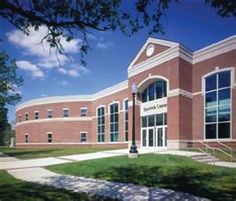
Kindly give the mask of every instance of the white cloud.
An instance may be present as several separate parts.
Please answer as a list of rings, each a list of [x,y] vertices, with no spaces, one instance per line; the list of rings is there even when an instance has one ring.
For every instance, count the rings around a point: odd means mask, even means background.
[[[62,67],[58,69],[58,72],[65,75],[68,75],[75,78],[81,76],[79,75],[85,74],[90,72],[86,67],[80,66],[78,67],[72,67],[71,69],[67,69],[63,68]]]
[[[65,80],[63,80],[61,84],[63,86],[67,86],[68,84],[69,83]]]
[[[61,67],[61,68],[58,69],[59,72],[63,74],[67,74],[69,72],[67,70]]]
[[[16,64],[20,69],[31,72],[32,73],[32,77],[35,78],[43,78],[44,76],[44,75],[43,71],[34,64],[31,63],[31,62],[24,60],[19,60],[21,61],[16,61]]]
[[[72,77],[78,77],[79,75],[78,69],[73,69],[68,71],[68,75],[70,75]]]
[[[112,42],[98,42],[96,46],[98,47],[96,48],[103,49],[101,50],[107,49],[113,46],[115,44]]]
[[[59,65],[59,61],[61,65],[65,64],[69,59],[65,55],[57,54],[56,53],[56,49],[50,48],[50,45],[46,42],[40,43],[44,36],[47,35],[48,31],[46,27],[42,26],[43,27],[40,27],[38,31],[36,31],[32,28],[30,28],[30,32],[28,36],[21,31],[19,30],[15,30],[7,33],[8,40],[13,43],[25,49],[27,51],[24,53],[32,56],[36,56],[39,60],[38,65],[46,68],[51,68]],[[73,39],[69,42],[67,42],[65,37],[62,36],[60,41],[66,53],[78,53],[80,49],[81,40],[79,39]]]

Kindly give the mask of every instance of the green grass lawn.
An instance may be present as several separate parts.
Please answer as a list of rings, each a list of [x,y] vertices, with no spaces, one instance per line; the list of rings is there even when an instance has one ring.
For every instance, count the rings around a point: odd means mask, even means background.
[[[0,171],[0,200],[3,201],[14,201],[12,200],[19,201],[56,201],[54,200],[61,201],[78,201],[76,200],[85,201],[99,201],[106,200],[101,198],[96,197],[92,197],[86,194],[84,194],[74,193],[74,192],[56,188],[44,185],[35,184],[35,183],[26,182],[19,180],[16,179],[4,171]],[[106,199],[109,200],[111,199]]]
[[[0,147],[0,152],[7,154],[9,156],[18,157],[16,158],[23,159],[27,159],[38,158],[49,157],[60,156],[76,154],[90,153],[95,152],[109,150],[114,149],[114,148],[94,147],[90,147],[70,148],[25,148],[16,148]]]
[[[115,157],[103,159],[85,161],[46,167],[50,170],[58,173],[74,175],[120,182],[139,184],[152,187],[157,187],[176,190],[193,194],[197,196],[204,197],[215,200],[235,200],[236,196],[236,169],[218,167],[197,162],[186,157],[167,155],[148,154],[146,155],[142,155],[137,159],[130,159],[126,156]]]

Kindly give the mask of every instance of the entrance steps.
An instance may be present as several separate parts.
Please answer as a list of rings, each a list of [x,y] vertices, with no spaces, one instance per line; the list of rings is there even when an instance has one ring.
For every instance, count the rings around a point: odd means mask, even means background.
[[[219,161],[219,159],[211,155],[206,153],[204,153],[200,154],[191,156],[192,159],[197,161],[200,162],[211,164],[215,164],[214,163]]]

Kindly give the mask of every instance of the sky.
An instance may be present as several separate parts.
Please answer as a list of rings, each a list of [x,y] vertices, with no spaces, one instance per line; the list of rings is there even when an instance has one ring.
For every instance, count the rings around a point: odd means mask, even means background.
[[[4,50],[10,57],[15,59],[19,68],[17,71],[18,75],[22,75],[24,80],[23,86],[18,89],[22,96],[21,102],[36,98],[51,96],[70,95],[91,94],[125,80],[128,78],[127,71],[129,64],[142,46],[148,38],[148,27],[129,37],[123,35],[120,31],[108,32],[92,32],[89,36],[89,40],[90,49],[86,58],[87,65],[84,67],[79,65],[79,48],[80,38],[74,38],[69,45],[63,39],[62,42],[67,53],[74,59],[70,62],[66,57],[60,56],[61,65],[59,67],[55,54],[48,52],[48,45],[44,43],[43,46],[39,43],[46,32],[43,26],[38,32],[32,31],[30,36],[26,36],[5,20],[0,17],[0,38],[3,42],[0,42],[0,50]],[[231,17],[225,18],[218,16],[216,10],[206,5],[199,0],[191,0],[180,3],[172,3],[166,12],[162,22],[165,34],[153,34],[152,37],[178,42],[182,44],[191,50],[195,51],[220,40],[236,34],[236,18]],[[10,122],[15,119],[15,106],[8,106],[9,111],[8,116]]]

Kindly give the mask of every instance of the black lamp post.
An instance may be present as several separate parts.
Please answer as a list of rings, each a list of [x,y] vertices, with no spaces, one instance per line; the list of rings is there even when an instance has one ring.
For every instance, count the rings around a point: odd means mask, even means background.
[[[133,112],[132,119],[132,143],[130,147],[129,153],[129,157],[131,158],[135,158],[138,157],[138,152],[137,147],[135,143],[135,96],[137,93],[137,87],[135,83],[133,81],[132,85],[131,90],[132,88],[132,94],[133,104],[132,108]]]

